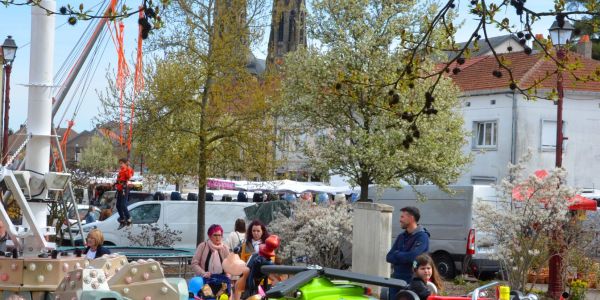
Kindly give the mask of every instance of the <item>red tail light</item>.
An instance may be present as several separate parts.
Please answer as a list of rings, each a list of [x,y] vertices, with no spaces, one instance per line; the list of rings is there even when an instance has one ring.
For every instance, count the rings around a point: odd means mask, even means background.
[[[468,236],[467,243],[466,253],[467,255],[471,255],[475,254],[475,229],[470,229]]]
[[[365,287],[364,290],[364,294],[368,296],[371,296],[372,294],[372,289],[369,287]]]

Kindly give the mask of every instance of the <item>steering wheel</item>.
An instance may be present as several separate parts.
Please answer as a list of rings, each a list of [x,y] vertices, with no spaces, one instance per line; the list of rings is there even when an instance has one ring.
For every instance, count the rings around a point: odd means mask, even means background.
[[[417,294],[412,291],[408,290],[400,290],[396,295],[396,296],[395,300],[419,300],[419,298]]]

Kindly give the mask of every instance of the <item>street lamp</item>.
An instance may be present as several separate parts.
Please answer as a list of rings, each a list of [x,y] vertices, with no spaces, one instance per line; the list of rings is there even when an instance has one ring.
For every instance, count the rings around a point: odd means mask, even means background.
[[[5,91],[4,118],[3,129],[2,152],[2,164],[5,165],[7,161],[8,147],[8,132],[9,126],[10,90],[10,76],[12,68],[12,64],[15,58],[17,49],[17,45],[10,35],[5,39],[5,40],[1,47],[2,48],[3,60],[5,78]]]
[[[565,138],[563,136],[563,120],[562,116],[564,92],[563,87],[562,64],[563,66],[566,56],[566,50],[565,45],[569,43],[574,28],[567,19],[563,22],[555,21],[550,28],[550,37],[554,46],[556,47],[559,64],[557,75],[557,91],[558,95],[557,110],[557,121],[556,125],[557,129],[556,138],[555,161],[555,166],[558,168],[562,167],[563,142]],[[562,280],[561,276],[562,262],[561,252],[565,250],[555,246],[551,250],[551,255],[549,263],[549,292],[552,297],[556,299],[562,294]],[[553,236],[553,240],[559,240],[559,232],[555,232]]]
[[[561,68],[566,56],[566,48],[564,47],[569,41],[574,28],[568,20],[564,20],[564,25],[555,20],[549,30],[551,39],[553,44],[557,49],[557,57],[560,64],[557,74],[557,90],[558,94],[557,111],[557,132],[555,164],[556,167],[562,167],[563,140],[564,140],[562,127],[563,123],[562,113],[563,107],[563,98],[564,94],[563,87],[563,80]]]

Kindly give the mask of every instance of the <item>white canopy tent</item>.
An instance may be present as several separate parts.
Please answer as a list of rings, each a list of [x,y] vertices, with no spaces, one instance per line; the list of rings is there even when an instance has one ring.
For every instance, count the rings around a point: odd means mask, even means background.
[[[359,191],[359,189],[354,189],[348,186],[338,187],[329,186],[318,182],[301,182],[289,180],[279,180],[277,181],[251,182],[252,181],[235,181],[237,190],[238,189],[249,191],[260,191],[283,192],[287,192],[299,194],[305,192],[336,194],[342,193],[345,194],[351,194]]]

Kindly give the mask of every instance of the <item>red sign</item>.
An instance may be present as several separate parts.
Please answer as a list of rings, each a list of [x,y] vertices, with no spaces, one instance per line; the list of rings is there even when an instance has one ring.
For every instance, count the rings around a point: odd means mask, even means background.
[[[235,183],[233,182],[221,180],[213,179],[208,179],[207,182],[207,188],[210,189],[217,190],[221,189],[230,190],[235,190]]]

